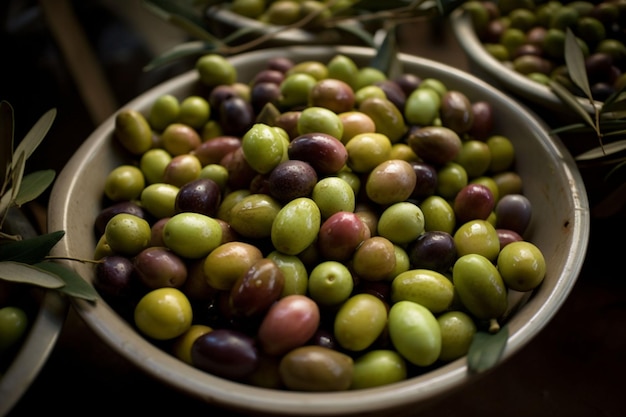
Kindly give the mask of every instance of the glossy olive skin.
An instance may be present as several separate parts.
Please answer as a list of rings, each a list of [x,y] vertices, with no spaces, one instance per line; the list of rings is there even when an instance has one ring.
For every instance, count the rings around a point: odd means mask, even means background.
[[[97,291],[104,296],[119,297],[131,296],[137,278],[133,266],[133,261],[127,257],[116,255],[110,256],[105,256],[95,267],[95,274],[93,284]]]
[[[141,282],[149,288],[154,289],[164,287],[172,287],[179,288],[183,285],[187,278],[187,267],[184,261],[177,255],[165,247],[147,247],[133,258],[133,265],[136,273]]]
[[[205,178],[200,178],[184,184],[180,187],[175,200],[175,208],[176,212],[180,212],[189,211],[207,215],[212,217],[216,215],[218,207],[221,201],[221,190],[218,184],[213,180]]]
[[[373,344],[381,334],[385,327],[387,322],[387,307],[379,298],[367,293],[360,293],[352,296],[341,305],[335,317],[334,326],[334,332],[335,338],[341,347],[350,351],[363,351]]]
[[[270,172],[268,180],[269,192],[276,199],[283,202],[287,202],[299,197],[305,197],[309,196],[318,180],[318,176],[316,171],[309,163],[298,160],[287,160],[279,164]]]
[[[418,269],[429,269],[442,273],[448,271],[452,266],[457,257],[457,252],[453,237],[450,233],[442,231],[426,231],[408,246],[407,251],[410,261],[412,267]]]
[[[145,209],[134,202],[128,201],[121,201],[123,202],[118,202],[103,208],[96,218],[94,224],[96,232],[99,235],[104,234],[105,228],[109,220],[117,214],[124,213],[131,214],[141,218],[146,219],[148,215]]]
[[[250,375],[257,367],[259,363],[259,353],[253,338],[239,331],[226,329],[215,329],[200,336],[192,343],[190,357],[194,366],[215,375],[234,380],[240,380]]]
[[[479,184],[468,184],[459,191],[454,200],[453,206],[458,223],[462,224],[475,219],[486,220],[497,205],[492,192],[486,186]]]
[[[354,361],[351,357],[338,351],[326,347],[312,345],[297,348],[286,354],[280,361],[279,368],[281,379],[287,388],[297,391],[321,392],[328,391],[343,391],[349,388],[352,381]]]
[[[346,163],[348,156],[345,148],[340,139],[324,133],[306,133],[295,138],[289,143],[288,153],[289,159],[305,161],[311,165],[316,171],[320,175],[337,173]]]
[[[329,260],[342,261],[346,261],[351,258],[358,246],[365,240],[371,237],[371,231],[355,212],[341,211],[332,215],[323,222],[320,228],[317,240],[317,245],[323,258]]]
[[[269,259],[263,258],[254,263],[234,284],[230,291],[230,301],[234,314],[245,317],[249,317],[263,313],[278,299],[282,292],[285,281],[284,275],[276,263]]]
[[[437,165],[442,165],[453,160],[458,154],[462,146],[461,140],[456,132],[449,128],[441,126],[429,126],[411,130],[408,139],[408,143],[416,154],[424,161],[430,163]]]
[[[191,153],[197,157],[203,166],[215,163],[219,163],[226,154],[235,150],[241,146],[241,139],[235,136],[220,136],[202,142],[199,146],[194,149]]]

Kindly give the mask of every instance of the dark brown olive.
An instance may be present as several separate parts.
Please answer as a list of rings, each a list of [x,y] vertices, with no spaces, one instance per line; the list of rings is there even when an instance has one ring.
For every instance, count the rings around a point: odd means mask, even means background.
[[[421,82],[421,78],[414,74],[410,73],[404,73],[393,79],[393,80],[402,90],[407,97],[410,93],[418,87]]]
[[[468,133],[476,139],[483,140],[487,139],[493,131],[493,110],[491,104],[486,101],[477,101],[472,103],[472,107],[474,115],[474,121]]]
[[[268,181],[269,191],[270,195],[282,202],[287,202],[299,197],[304,197],[309,196],[318,180],[318,176],[314,168],[307,162],[296,160],[288,160],[281,163],[270,172]]]
[[[132,261],[128,258],[116,255],[104,256],[96,265],[94,281],[93,284],[96,290],[104,296],[121,297],[129,296],[133,287],[133,283],[136,278]]]
[[[235,315],[246,317],[257,315],[266,311],[280,296],[284,285],[285,279],[281,270],[275,262],[267,258],[262,258],[254,263],[243,276],[238,279],[233,286],[230,293],[230,302]]]
[[[522,236],[523,236],[530,222],[532,214],[532,206],[527,197],[522,194],[508,194],[500,198],[495,207],[496,221],[496,228],[512,230]]]
[[[501,249],[508,244],[514,242],[523,240],[522,236],[520,236],[517,232],[507,229],[498,228],[500,229],[496,229],[498,236],[500,244],[500,249]]]
[[[227,185],[232,189],[236,190],[248,187],[253,178],[257,175],[257,172],[249,165],[244,156],[242,148],[241,147],[225,155],[219,163],[226,168],[228,172],[228,178]]]
[[[267,68],[279,71],[285,73],[294,66],[294,62],[289,59],[285,57],[273,57],[268,60],[267,64]]]
[[[347,150],[339,139],[324,133],[306,133],[295,138],[289,143],[288,152],[289,159],[308,162],[316,171],[319,175],[336,173],[343,168],[348,158]]]
[[[496,203],[493,194],[489,188],[481,184],[471,183],[462,188],[457,194],[453,202],[453,208],[457,220],[457,224],[463,224],[471,220],[486,220],[494,209]]]
[[[442,126],[427,126],[411,130],[408,139],[408,143],[411,148],[423,161],[437,165],[442,165],[455,159],[462,147],[462,143],[458,134],[452,129]]]
[[[383,80],[375,83],[375,85],[379,87],[384,91],[386,98],[390,101],[403,113],[405,105],[407,95],[403,90],[396,82],[389,80]]]
[[[258,366],[259,362],[259,353],[255,344],[254,339],[246,334],[236,330],[220,329],[215,329],[198,337],[191,346],[191,354],[192,364],[196,367],[215,375],[232,380],[240,380],[248,376],[254,372]]]
[[[177,255],[166,247],[149,247],[140,252],[133,260],[133,264],[136,272],[141,282],[149,288],[154,289],[166,287],[180,288],[187,279],[187,268],[185,262]]]
[[[180,187],[175,199],[175,210],[177,213],[184,212],[193,212],[207,215],[213,218],[217,212],[217,208],[221,202],[221,191],[220,187],[214,180],[207,178],[200,178],[186,183]]]
[[[530,54],[521,55],[513,60],[513,69],[518,72],[522,74],[527,74],[538,73],[542,74],[549,75],[553,68],[552,62],[539,56]]]
[[[255,121],[255,115],[251,104],[241,97],[236,96],[227,99],[222,102],[219,108],[219,119],[222,130],[225,135],[242,136],[251,128]]]
[[[284,72],[278,70],[272,69],[267,69],[259,72],[254,76],[250,83],[251,86],[254,86],[259,83],[271,83],[279,85],[283,81],[285,77]]]
[[[457,252],[453,236],[449,233],[442,231],[426,231],[408,246],[407,251],[411,267],[417,269],[428,269],[443,273],[448,271],[454,263],[457,257]]]
[[[311,106],[324,107],[338,114],[344,112],[353,110],[355,102],[355,96],[351,86],[345,82],[337,79],[327,78],[318,81],[309,92],[309,102]]]
[[[440,117],[443,125],[458,133],[465,133],[469,131],[473,123],[473,112],[471,102],[464,93],[454,90],[448,90],[443,96],[441,102]]]
[[[238,97],[239,94],[233,85],[219,85],[213,88],[209,94],[208,99],[210,107],[213,110],[219,111],[221,104],[227,99],[234,97]]]
[[[436,193],[435,192],[437,185],[437,170],[432,165],[422,162],[416,161],[412,161],[411,164],[416,174],[416,184],[410,198],[421,200]]]
[[[275,119],[274,125],[283,129],[288,135],[291,141],[299,135],[298,128],[298,120],[301,114],[301,111],[288,111],[280,114],[276,120]]]
[[[612,59],[610,55],[603,53],[595,53],[588,56],[585,60],[585,66],[590,84],[610,80],[612,73]]]
[[[278,84],[269,82],[260,82],[253,85],[250,90],[250,103],[253,109],[256,114],[260,113],[263,108],[266,104],[270,103],[276,106],[279,102],[281,95],[280,87]]]
[[[196,156],[203,166],[211,164],[218,164],[223,157],[228,153],[240,147],[241,145],[241,139],[235,136],[219,136],[207,140],[203,142],[191,152]]]

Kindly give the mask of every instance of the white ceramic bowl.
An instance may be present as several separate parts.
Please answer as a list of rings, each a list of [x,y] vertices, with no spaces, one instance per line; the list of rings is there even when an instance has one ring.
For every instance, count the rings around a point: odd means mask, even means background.
[[[469,15],[460,6],[449,16],[450,24],[456,39],[468,58],[470,72],[483,80],[488,82],[500,90],[508,91],[521,98],[530,104],[538,105],[544,110],[549,110],[564,120],[574,118],[578,121],[580,117],[571,110],[549,87],[535,81],[497,60],[486,50],[475,32]],[[581,97],[576,99],[590,114],[594,114],[594,109],[587,99]],[[601,102],[595,102],[595,107],[600,106]]]
[[[523,307],[514,314],[508,322],[510,336],[504,352],[503,361],[522,348],[541,331],[559,309],[570,292],[582,267],[589,236],[589,212],[584,185],[572,157],[558,139],[549,137],[543,124],[529,112],[507,96],[480,80],[459,70],[417,57],[401,55],[405,71],[424,77],[437,77],[450,88],[462,91],[472,100],[489,100],[497,111],[495,130],[509,136],[516,148],[518,171],[524,180],[524,193],[532,202],[535,215],[529,227],[529,234],[545,255],[548,269],[545,280]],[[75,307],[83,318],[103,340],[154,378],[205,401],[246,413],[281,415],[368,415],[401,411],[414,413],[430,401],[471,381],[477,376],[468,374],[466,359],[462,358],[422,375],[397,383],[373,389],[326,393],[310,393],[268,390],[221,379],[186,364],[156,347],[124,321],[104,302],[90,303],[75,299]],[[55,247],[54,255],[90,258],[97,242],[93,232],[94,220],[99,212],[105,178],[108,172],[123,161],[112,145],[113,115],[89,137],[64,168],[54,186],[49,205],[49,228],[66,230],[66,237]],[[360,66],[366,65],[373,56],[373,49],[358,47],[317,47],[308,46],[261,50],[229,58],[238,70],[240,80],[249,80],[270,57],[285,56],[297,61],[316,60],[326,62],[339,53],[349,56]],[[124,106],[146,112],[157,96],[168,93],[181,97],[188,95],[197,79],[196,73],[192,71],[160,85]],[[92,266],[85,264],[67,263],[89,282],[94,278]]]
[[[33,302],[37,303],[38,307],[27,334],[11,363],[0,378],[0,416],[6,416],[22,397],[34,381],[45,364],[54,347],[63,327],[69,305],[68,301],[59,292],[52,290],[41,290],[35,288],[29,293],[33,298]],[[7,219],[4,231],[15,234],[19,234],[25,238],[36,236],[36,231],[21,212],[15,211]]]

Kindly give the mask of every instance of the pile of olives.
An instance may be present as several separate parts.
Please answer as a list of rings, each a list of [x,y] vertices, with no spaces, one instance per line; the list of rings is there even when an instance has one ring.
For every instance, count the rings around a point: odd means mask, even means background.
[[[228,5],[228,10],[238,15],[253,19],[267,24],[281,26],[294,24],[309,15],[315,13],[319,14],[312,21],[308,23],[308,27],[314,28],[323,24],[324,20],[336,13],[346,14],[350,12],[350,8],[352,1],[340,1],[328,8],[325,1],[315,0],[231,0]]]
[[[126,107],[115,115],[114,142],[129,158],[107,174],[103,192],[103,208],[94,221],[97,238],[94,285],[104,299],[150,341],[190,365],[220,377],[267,388],[310,391],[335,391],[373,387],[404,380],[466,355],[476,331],[496,331],[509,312],[508,293],[532,291],[545,279],[546,262],[539,248],[525,238],[533,210],[515,168],[515,150],[509,138],[492,131],[495,112],[487,101],[471,101],[463,92],[450,89],[440,80],[407,73],[392,79],[372,66],[359,67],[349,56],[338,54],[326,62],[272,58],[251,80],[239,81],[236,68],[225,58],[211,53],[197,59],[197,94],[179,98],[169,94],[159,96],[145,114]]]
[[[472,0],[461,6],[469,11],[478,37],[491,55],[514,70],[544,85],[550,78],[560,82],[574,94],[584,96],[578,87],[571,82],[564,58],[566,32],[569,28],[575,36],[583,52],[588,79],[594,99],[604,101],[609,95],[622,88],[626,80],[624,73],[626,66],[626,0],[611,0],[597,1],[575,0],[567,2],[540,0],[518,0],[482,1]]]

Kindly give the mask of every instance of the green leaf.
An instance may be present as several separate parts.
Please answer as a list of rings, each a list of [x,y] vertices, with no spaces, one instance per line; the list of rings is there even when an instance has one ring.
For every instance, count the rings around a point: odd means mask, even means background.
[[[23,177],[20,188],[15,200],[16,205],[21,206],[21,205],[33,200],[43,193],[52,183],[55,177],[55,170],[43,170],[41,171],[36,171]]]
[[[14,154],[18,155],[23,151],[25,155],[25,160],[27,160],[44,139],[56,117],[57,112],[56,109],[51,109],[42,116],[29,131],[21,142],[20,142],[15,150]],[[13,169],[15,169],[14,165]]]
[[[604,157],[613,154],[617,153],[626,149],[626,139],[606,144],[600,147],[596,147],[576,156],[575,160],[580,161],[596,159]]]
[[[96,301],[98,298],[98,294],[95,288],[74,271],[56,262],[50,261],[47,261],[36,264],[35,266],[55,275],[62,280],[66,284],[61,288],[59,290],[72,297],[84,299],[90,301]]]
[[[62,287],[65,285],[64,281],[55,274],[28,264],[17,262],[5,261],[0,263],[0,278],[12,282],[36,285],[41,287],[54,289]]]
[[[34,264],[42,261],[45,257],[64,235],[65,231],[57,231],[18,241],[14,241],[0,245],[0,261],[11,261],[29,264]]]
[[[214,47],[201,41],[193,41],[180,44],[163,53],[148,63],[143,69],[145,71],[149,71],[169,63],[173,62],[178,59],[189,56],[198,55],[205,52],[208,52],[215,49]]]
[[[362,41],[364,45],[374,48],[377,46],[375,42],[374,37],[368,31],[364,29],[360,26],[348,23],[342,22],[344,23],[338,23],[333,27],[350,34],[356,37]]]
[[[568,26],[566,31],[564,51],[565,60],[568,72],[574,84],[578,86],[582,90],[589,100],[593,103],[593,99],[590,88],[587,75],[584,55],[580,46],[574,34]]]
[[[21,187],[21,183],[25,166],[25,153],[22,151],[17,158],[12,161],[16,169],[11,170],[11,174],[10,178],[11,186],[0,199],[0,215],[4,213],[9,208],[13,205]]]
[[[496,365],[501,357],[508,340],[508,326],[506,325],[499,329],[496,333],[477,332],[474,336],[467,355],[468,370],[473,373],[479,373],[489,369]]]
[[[548,85],[557,96],[567,105],[574,111],[579,114],[584,121],[595,130],[595,123],[587,111],[583,106],[578,100],[578,98],[574,95],[562,85],[558,82],[552,80],[548,81]]]
[[[2,101],[0,104],[0,175],[2,175],[0,186],[1,191],[4,187],[4,183],[8,178],[9,170],[12,164],[13,146],[13,135],[14,131],[13,128],[14,124],[13,109],[11,105],[6,101]]]
[[[393,78],[394,74],[393,73],[398,71],[399,60],[398,59],[398,50],[396,32],[396,25],[392,25],[386,32],[382,42],[376,54],[370,63],[370,66],[384,72],[389,78]]]

